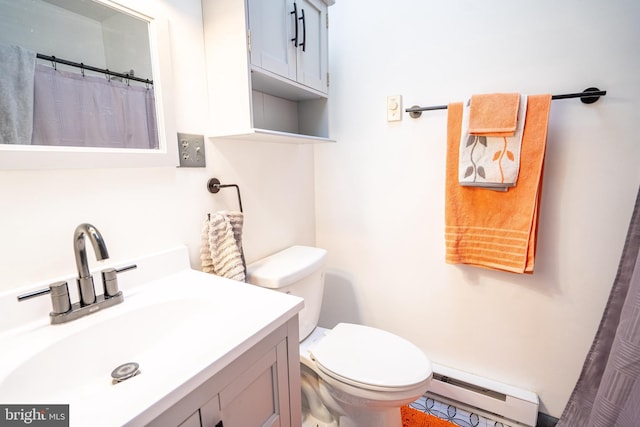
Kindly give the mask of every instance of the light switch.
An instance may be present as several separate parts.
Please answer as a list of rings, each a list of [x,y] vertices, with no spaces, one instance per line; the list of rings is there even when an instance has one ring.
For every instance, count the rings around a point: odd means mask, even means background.
[[[387,122],[402,121],[402,96],[400,95],[387,96]]]

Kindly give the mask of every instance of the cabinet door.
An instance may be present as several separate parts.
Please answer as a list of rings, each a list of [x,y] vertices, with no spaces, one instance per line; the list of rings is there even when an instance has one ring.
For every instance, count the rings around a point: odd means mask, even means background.
[[[201,419],[201,423],[202,427],[219,427],[223,426],[220,415],[219,395],[216,395],[201,407],[199,411]]]
[[[296,80],[296,49],[292,40],[295,36],[295,15],[292,0],[248,0],[251,59],[251,64],[292,80]]]
[[[305,19],[299,23],[299,38],[301,43],[304,42],[304,49],[298,46],[297,53],[297,81],[302,84],[327,94],[328,51],[327,44],[328,25],[327,16],[327,5],[321,0],[296,0],[299,9],[300,19]]]
[[[200,411],[196,411],[195,413],[191,415],[188,419],[181,423],[178,427],[202,427],[200,416]]]
[[[251,64],[319,91],[326,94],[327,90],[328,53],[327,48],[327,5],[321,0],[248,0],[251,54]]]
[[[228,386],[219,395],[220,399],[221,417],[225,427],[290,427],[289,420],[289,398],[287,360],[286,339],[272,349]]]

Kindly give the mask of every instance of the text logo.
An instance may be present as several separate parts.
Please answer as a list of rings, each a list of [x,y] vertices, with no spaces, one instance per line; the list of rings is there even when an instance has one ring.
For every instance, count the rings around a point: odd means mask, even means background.
[[[0,427],[32,426],[33,427],[69,427],[69,405],[41,405],[26,404],[22,405],[0,405]]]

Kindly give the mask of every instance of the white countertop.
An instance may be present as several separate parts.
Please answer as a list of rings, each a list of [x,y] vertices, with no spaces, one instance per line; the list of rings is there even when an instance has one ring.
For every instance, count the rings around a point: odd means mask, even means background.
[[[70,404],[70,426],[104,426],[143,425],[172,406],[203,382],[223,369],[239,356],[294,316],[304,307],[302,299],[274,291],[196,271],[189,268],[187,250],[181,247],[131,261],[139,265],[137,269],[119,275],[120,287],[124,294],[125,302],[62,325],[49,325],[50,300],[48,296],[18,303],[15,297],[20,293],[39,288],[43,284],[0,295],[0,311],[11,314],[0,322],[0,403],[5,404]],[[111,384],[111,372],[119,363],[139,362],[141,374],[116,385]],[[101,281],[96,278],[96,293],[100,295]],[[69,281],[70,290],[76,283]]]

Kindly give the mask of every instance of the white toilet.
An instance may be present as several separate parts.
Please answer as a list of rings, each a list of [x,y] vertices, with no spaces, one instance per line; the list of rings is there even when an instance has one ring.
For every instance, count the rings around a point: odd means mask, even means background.
[[[299,314],[303,423],[303,427],[402,427],[400,407],[417,399],[427,390],[432,377],[431,362],[420,349],[403,338],[382,330],[361,325],[341,323],[330,329],[317,327],[323,295],[324,283],[324,267],[327,255],[327,250],[306,246],[294,246],[255,262],[247,267],[247,282],[304,298],[305,307]]]

